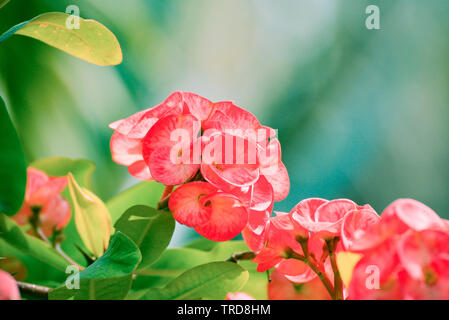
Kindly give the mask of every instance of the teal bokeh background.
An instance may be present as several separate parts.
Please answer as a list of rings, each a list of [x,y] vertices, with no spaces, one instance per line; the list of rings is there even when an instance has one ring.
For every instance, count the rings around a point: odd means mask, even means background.
[[[393,200],[400,197],[412,197],[429,205],[442,216],[449,218],[449,2],[445,0],[397,0],[393,1],[335,0],[246,0],[172,0],[142,0],[50,1],[12,0],[0,13],[0,32],[46,11],[64,11],[68,5],[79,5],[82,17],[101,21],[117,35],[124,53],[124,62],[118,67],[99,67],[83,62],[29,38],[15,36],[0,45],[0,93],[6,100],[22,138],[28,162],[40,158],[59,155],[94,160],[97,164],[94,180],[95,192],[105,200],[138,181],[128,176],[126,168],[113,163],[110,156],[108,123],[160,102],[174,90],[192,91],[213,100],[232,100],[251,111],[265,124],[278,129],[284,158],[293,185],[288,199],[276,204],[275,210],[288,211],[303,198],[314,196],[325,198],[350,198],[362,204],[369,203],[379,212]],[[380,7],[381,30],[367,30],[365,9],[370,3]],[[180,243],[192,235],[180,227],[176,241]]]

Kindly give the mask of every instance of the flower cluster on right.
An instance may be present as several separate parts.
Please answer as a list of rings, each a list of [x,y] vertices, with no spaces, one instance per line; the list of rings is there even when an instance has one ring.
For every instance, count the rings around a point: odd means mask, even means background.
[[[279,213],[270,219],[266,232],[257,237],[245,237],[248,246],[258,253],[253,262],[258,263],[258,271],[263,272],[274,268],[268,288],[269,299],[449,299],[449,222],[439,217],[432,209],[417,201],[410,199],[399,199],[388,206],[380,217],[370,205],[360,206],[350,200],[342,199],[329,201],[316,198],[302,200],[290,213]],[[347,261],[340,262],[339,255],[348,257],[348,253],[353,263],[349,271],[350,278],[344,281],[344,274],[351,263]]]

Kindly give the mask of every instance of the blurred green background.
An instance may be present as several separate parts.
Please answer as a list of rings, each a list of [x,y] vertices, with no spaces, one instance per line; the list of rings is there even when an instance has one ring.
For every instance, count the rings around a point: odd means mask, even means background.
[[[289,172],[292,186],[289,197],[275,206],[275,210],[288,211],[300,200],[312,196],[326,198],[350,198],[361,204],[369,203],[379,212],[397,197],[411,197],[424,202],[444,217],[449,218],[449,0],[417,0],[371,1],[357,0],[246,0],[129,0],[125,2],[113,0],[78,1],[52,0],[12,0],[0,13],[0,32],[46,11],[65,11],[68,5],[79,5],[82,17],[100,21],[116,34],[124,54],[124,62],[118,67],[98,67],[77,59],[29,38],[15,36],[0,45],[0,93],[6,100],[22,138],[28,161],[51,156],[64,156],[89,159],[98,163],[94,178],[94,191],[105,200],[138,182],[127,174],[127,169],[112,162],[109,149],[110,130],[106,124],[160,102],[174,90],[192,91],[213,100],[232,100],[251,111],[265,124],[278,129],[283,151],[283,160]],[[380,7],[381,30],[367,30],[365,8],[372,3]],[[179,227],[173,245],[179,245],[192,236],[191,230]]]

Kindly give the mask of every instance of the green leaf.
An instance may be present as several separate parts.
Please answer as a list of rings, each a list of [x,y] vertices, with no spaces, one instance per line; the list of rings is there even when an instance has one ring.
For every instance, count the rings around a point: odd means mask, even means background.
[[[11,246],[35,258],[44,263],[64,272],[66,271],[67,263],[63,258],[59,256],[57,252],[47,244],[40,240],[24,233],[18,225],[4,214],[0,214],[0,238],[2,239]]]
[[[49,299],[52,300],[123,300],[129,292],[132,282],[132,274],[118,278],[96,279],[81,279],[79,283],[80,284],[79,289],[68,289],[67,286],[63,285],[49,292]]]
[[[0,0],[0,9],[6,5],[9,1],[10,0]]]
[[[83,300],[120,300],[125,298],[131,288],[132,280],[132,273],[140,262],[142,257],[138,248],[134,242],[122,233],[117,232],[111,239],[108,249],[100,258],[87,268],[79,273],[80,289],[70,289],[64,284],[56,289],[51,291],[49,297],[53,300],[64,300],[68,299]],[[73,284],[75,275],[71,275],[66,281]]]
[[[132,298],[140,298],[146,291],[149,287],[162,287],[187,270],[199,265],[215,261],[223,261],[230,257],[233,253],[248,251],[246,244],[242,241],[215,242],[205,239],[195,241],[183,248],[167,249],[157,261],[149,267],[136,271],[138,278],[134,281],[133,288],[136,292],[132,294]],[[248,261],[241,261],[239,264],[249,271],[249,280],[242,290],[252,295],[257,299],[267,299],[267,277],[265,273],[259,273],[256,269],[257,265]],[[201,250],[196,248],[206,249]]]
[[[106,204],[109,210],[113,222],[117,221],[122,214],[130,207],[136,205],[145,205],[153,207],[157,204],[164,189],[164,185],[161,184],[154,181],[146,181],[138,184],[124,191],[108,201]]]
[[[6,106],[0,96],[0,184],[0,212],[10,215],[14,215],[20,208],[24,199],[26,184],[26,162],[21,142],[7,111]]]
[[[141,205],[137,205],[128,209],[116,223],[115,227],[117,231],[121,231],[133,240],[139,248],[142,254],[142,261],[139,267],[140,270],[150,265],[159,258],[168,245],[174,232],[175,222],[171,214],[165,211],[159,211],[153,208]]]
[[[76,228],[87,249],[93,254],[99,258],[107,248],[112,229],[109,213],[104,203],[94,194],[88,189],[80,187],[70,172],[68,175],[68,184],[74,208],[74,215]]]
[[[106,252],[90,266],[79,273],[80,279],[100,279],[121,277],[132,273],[143,258],[139,250],[139,249],[133,241],[121,232],[117,232],[111,239],[110,244]]]
[[[187,271],[169,283],[166,287],[150,289],[144,296],[145,299],[156,300],[183,300],[206,299],[224,299],[227,293],[238,291],[244,286],[247,281],[249,276],[248,271],[237,264],[228,262],[214,262],[201,265]]]
[[[116,65],[122,63],[122,52],[119,44],[114,34],[103,25],[96,21],[79,18],[79,29],[69,29],[66,25],[66,21],[75,18],[65,13],[55,12],[49,12],[41,15],[13,27],[0,37],[0,43],[15,34],[26,36],[36,39],[61,50],[76,57],[97,65]]]
[[[223,261],[230,257],[233,253],[240,252],[244,252],[249,250],[243,241],[214,242],[207,239],[199,239],[182,248],[170,249],[166,250],[162,255],[154,264],[147,268],[137,271],[138,276],[133,286],[133,288],[142,294],[143,290],[149,287],[159,287],[166,284],[177,276],[189,269],[202,264],[214,261]],[[242,290],[252,295],[257,299],[267,299],[267,277],[265,273],[259,273],[256,269],[257,265],[248,261],[240,261],[240,265],[247,269],[250,275],[247,283]],[[140,297],[138,292],[135,297]]]
[[[10,258],[19,260],[24,266],[26,270],[26,276],[23,280],[30,283],[34,283],[40,285],[48,285],[48,281],[53,281],[57,286],[68,277],[62,269],[57,269],[53,266],[47,263],[47,260],[43,258],[40,260],[13,246],[3,239],[0,234],[0,257]],[[2,261],[0,258],[0,268],[2,268]]]

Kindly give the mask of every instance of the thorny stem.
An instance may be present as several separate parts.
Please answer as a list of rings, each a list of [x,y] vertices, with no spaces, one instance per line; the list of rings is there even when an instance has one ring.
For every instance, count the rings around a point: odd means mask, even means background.
[[[17,281],[17,284],[22,293],[27,293],[46,298],[48,298],[48,294],[51,290],[51,288],[34,284]]]
[[[335,299],[338,300],[342,300],[343,298],[343,284],[341,276],[337,265],[335,251],[337,242],[339,241],[339,237],[336,237],[330,240],[326,240],[326,244],[329,252],[329,255],[331,264],[334,275],[334,283]]]
[[[313,256],[310,255],[308,248],[308,238],[299,238],[298,241],[302,248],[304,255],[300,255],[293,252],[291,256],[293,258],[295,258],[304,262],[315,272],[332,298],[333,299],[337,299],[334,291],[334,287],[329,279],[325,273],[320,269],[325,269],[320,267],[320,266],[316,261]]]

